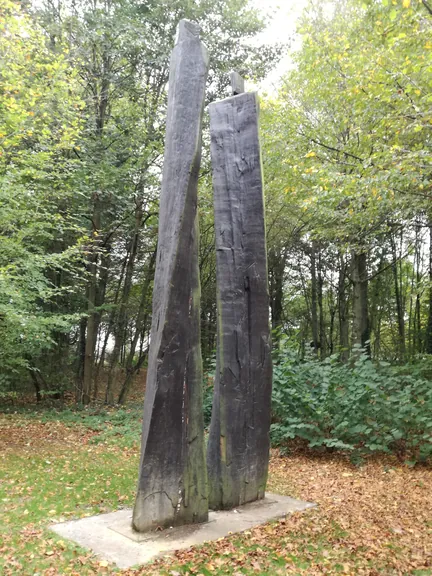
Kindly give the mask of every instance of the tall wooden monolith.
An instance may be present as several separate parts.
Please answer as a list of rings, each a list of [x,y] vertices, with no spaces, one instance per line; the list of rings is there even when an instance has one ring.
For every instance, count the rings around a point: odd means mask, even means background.
[[[140,532],[156,528],[207,521],[208,515],[208,492],[205,453],[202,402],[202,374],[199,319],[200,291],[198,260],[197,185],[200,165],[202,120],[208,63],[207,51],[199,38],[199,27],[183,19],[179,24],[176,44],[171,57],[164,162],[160,203],[158,247],[153,296],[153,311],[144,412],[139,480],[133,516],[133,528]]]
[[[210,105],[211,153],[213,176],[215,219],[217,294],[217,352],[215,386],[207,458],[209,481],[209,506],[214,509],[228,509],[264,497],[268,468],[272,364],[269,319],[269,305],[262,172],[258,126],[258,101],[256,93],[237,93],[243,89],[241,79],[235,73],[232,77],[233,94],[239,94]]]

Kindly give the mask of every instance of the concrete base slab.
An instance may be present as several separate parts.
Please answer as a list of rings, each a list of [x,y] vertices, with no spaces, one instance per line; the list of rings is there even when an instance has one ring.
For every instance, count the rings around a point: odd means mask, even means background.
[[[216,540],[227,535],[244,531],[269,521],[283,517],[291,512],[305,510],[314,506],[314,504],[274,494],[267,494],[265,499],[245,505],[229,511],[210,512],[208,522],[200,524],[183,526],[160,531],[141,534],[133,531],[131,526],[132,510],[127,509],[54,525],[50,528],[63,537],[74,541],[83,547],[88,548],[105,560],[113,563],[123,569],[149,562],[159,556],[167,554],[212,540]]]

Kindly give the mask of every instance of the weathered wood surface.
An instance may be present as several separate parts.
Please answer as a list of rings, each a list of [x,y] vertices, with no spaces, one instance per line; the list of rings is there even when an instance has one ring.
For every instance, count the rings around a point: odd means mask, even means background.
[[[244,80],[241,75],[237,72],[233,70],[230,74],[231,86],[232,93],[233,95],[237,95],[245,92]]]
[[[201,152],[201,130],[208,61],[207,51],[200,41],[198,25],[182,20],[179,25],[176,45],[171,56],[164,164],[160,204],[158,250],[154,284],[152,325],[144,413],[139,481],[133,516],[133,528],[141,532],[160,526],[164,527],[206,521],[208,516],[207,482],[202,405],[202,375],[199,318],[200,294],[198,254],[197,189]]]
[[[258,128],[258,101],[255,93],[244,93],[210,105],[211,152],[213,172],[217,269],[218,342],[214,399],[207,458],[209,481],[209,507],[215,509],[226,509],[264,497],[268,468],[272,365],[269,320],[269,305],[262,175]]]

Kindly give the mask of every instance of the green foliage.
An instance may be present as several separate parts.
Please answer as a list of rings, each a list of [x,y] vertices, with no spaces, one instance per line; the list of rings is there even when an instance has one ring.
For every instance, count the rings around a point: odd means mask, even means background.
[[[210,365],[210,370],[205,375],[203,385],[203,404],[204,420],[204,424],[207,428],[210,425],[212,409],[214,388],[214,382],[216,366],[216,361],[213,356]]]
[[[2,427],[13,421],[14,430],[21,428],[23,434],[28,434],[28,444],[21,449],[15,444],[13,450],[5,450],[0,463],[0,473],[2,480],[0,488],[2,537],[3,552],[0,559],[0,574],[29,575],[52,571],[57,574],[66,574],[72,566],[77,574],[88,574],[86,564],[91,562],[87,552],[70,541],[65,541],[48,529],[52,521],[59,522],[119,509],[133,504],[135,481],[138,459],[138,450],[123,449],[110,438],[102,444],[96,445],[88,441],[97,438],[86,428],[86,418],[81,426],[75,422],[69,431],[57,421],[62,419],[61,413],[48,412],[42,422],[29,415],[3,416]],[[97,571],[99,559],[93,563]],[[35,537],[29,539],[30,533]]]
[[[280,47],[259,46],[253,39],[265,28],[264,19],[248,0],[153,1],[143,4],[128,0],[97,1],[19,2],[0,0],[0,289],[0,393],[14,394],[32,382],[40,395],[71,388],[77,398],[85,371],[96,396],[96,372],[102,376],[103,369],[83,371],[84,357],[93,369],[96,363],[96,345],[106,340],[108,331],[122,350],[123,342],[132,342],[149,331],[151,306],[152,261],[157,235],[158,205],[163,152],[169,60],[178,21],[184,17],[198,22],[211,57],[207,102],[224,95],[228,82],[228,72],[234,67],[253,80],[259,80],[277,63]],[[200,256],[212,281],[212,234],[210,229]],[[208,307],[212,321],[215,307],[208,281]],[[92,342],[93,349],[82,355],[86,342]],[[135,342],[132,358],[139,345]],[[130,250],[134,238],[136,250]],[[127,363],[128,353],[120,362]]]
[[[429,79],[432,62],[432,45],[430,41],[431,16],[423,2],[364,2],[360,0],[334,0],[328,3],[309,1],[299,22],[298,33],[302,40],[292,55],[292,65],[285,75],[279,93],[262,104],[261,122],[267,213],[267,232],[271,297],[277,301],[278,279],[283,286],[282,310],[275,319],[292,335],[297,330],[300,339],[312,341],[311,316],[311,269],[308,254],[314,242],[319,243],[323,274],[322,297],[323,329],[331,351],[338,340],[338,323],[334,321],[334,313],[354,321],[351,274],[346,266],[354,252],[367,254],[368,264],[371,346],[374,357],[403,361],[421,351],[426,307],[425,272],[427,264],[422,251],[428,251],[428,242],[422,234],[430,214],[430,92]],[[391,319],[399,315],[399,327]],[[334,276],[339,276],[340,284],[336,287]],[[346,310],[341,310],[340,303],[346,303]]]
[[[413,193],[429,186],[429,172],[422,169],[431,161],[427,134],[429,122],[430,97],[427,78],[432,62],[431,46],[428,36],[429,23],[426,11],[420,6],[389,10],[380,3],[365,4],[352,0],[335,3],[329,14],[317,4],[304,13],[299,30],[303,40],[301,49],[293,55],[296,66],[287,75],[277,103],[272,107],[274,122],[280,126],[290,153],[285,152],[280,169],[289,184],[284,191],[289,196],[295,195],[298,207],[313,218],[314,235],[347,243],[351,249],[361,241],[372,244],[377,235],[386,231],[391,221],[406,216],[425,200]],[[276,140],[274,131],[269,136]]]
[[[341,364],[335,355],[322,362],[312,357],[301,361],[285,341],[277,354],[274,368],[273,399],[274,422],[271,431],[273,443],[284,446],[289,440],[302,439],[311,448],[323,447],[349,452],[354,459],[373,453],[393,453],[412,462],[424,462],[432,457],[432,386],[424,376],[430,369],[430,361],[419,360],[418,364],[405,368],[394,367],[387,363],[375,364],[358,348],[350,365]]]
[[[2,87],[0,94],[0,337],[2,344],[0,351],[0,388],[4,388],[14,377],[22,375],[23,369],[33,367],[30,358],[41,355],[54,344],[53,333],[68,333],[73,320],[50,307],[56,297],[72,292],[70,282],[64,282],[60,287],[58,279],[61,275],[72,275],[80,261],[79,230],[65,207],[59,208],[59,203],[64,203],[69,193],[69,172],[73,163],[68,156],[80,129],[80,99],[73,96],[76,74],[68,68],[63,48],[55,54],[47,48],[43,32],[19,7],[17,3],[1,0],[0,32],[2,39],[0,50],[0,75]],[[63,240],[71,234],[73,239],[67,247]]]

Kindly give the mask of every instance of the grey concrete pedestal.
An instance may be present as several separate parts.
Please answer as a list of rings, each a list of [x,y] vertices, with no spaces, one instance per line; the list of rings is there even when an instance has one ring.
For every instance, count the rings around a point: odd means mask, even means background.
[[[291,512],[305,510],[314,506],[314,504],[274,494],[267,494],[265,499],[248,504],[229,511],[209,512],[209,522],[184,526],[154,532],[140,533],[133,531],[131,526],[132,510],[128,509],[53,525],[51,529],[64,538],[69,539],[83,547],[90,549],[101,558],[115,564],[122,569],[149,562],[160,556],[201,544],[207,541],[216,540],[227,535],[244,531],[269,521],[283,517]]]

